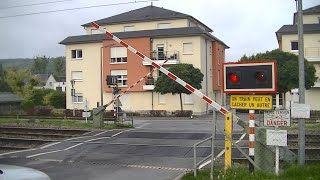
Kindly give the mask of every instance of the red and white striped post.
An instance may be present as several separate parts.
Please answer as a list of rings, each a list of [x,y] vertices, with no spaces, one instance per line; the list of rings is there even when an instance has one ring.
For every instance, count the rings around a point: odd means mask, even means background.
[[[254,162],[254,151],[255,135],[255,119],[254,114],[255,116],[255,110],[249,110],[249,156]],[[254,170],[254,165],[251,163],[249,163],[249,172],[253,172]]]

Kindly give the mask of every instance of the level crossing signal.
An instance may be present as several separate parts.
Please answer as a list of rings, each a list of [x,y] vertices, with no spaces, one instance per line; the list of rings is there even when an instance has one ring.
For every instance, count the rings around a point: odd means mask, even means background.
[[[241,93],[250,94],[261,94],[276,93],[276,61],[264,61],[260,62],[254,62],[246,63],[242,62],[234,63],[223,63],[223,89],[224,93],[233,94]]]

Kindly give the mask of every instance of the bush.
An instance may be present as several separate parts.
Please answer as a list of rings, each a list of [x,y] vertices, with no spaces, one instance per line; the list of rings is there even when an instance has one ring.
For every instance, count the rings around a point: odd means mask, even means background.
[[[34,100],[24,100],[23,102],[22,100],[21,107],[27,114],[28,115],[33,115],[35,110],[35,108],[34,110],[35,105],[33,101]]]
[[[33,89],[29,98],[27,99],[31,99],[33,100],[35,105],[45,105],[44,101],[44,97],[49,94],[55,91],[51,89]]]
[[[51,114],[50,112],[50,116],[59,117],[64,117],[65,115],[65,110],[63,109],[52,109]]]
[[[47,106],[38,106],[35,108],[35,112],[34,115],[39,116],[50,116],[51,114],[52,108]]]
[[[182,110],[176,110],[178,111],[174,111],[172,114],[173,116],[180,117],[190,117],[193,113],[193,111],[191,110],[184,110],[180,111]]]
[[[167,111],[165,110],[151,110],[150,113],[150,115],[156,117],[160,117],[167,116]]]
[[[54,106],[52,107],[59,108],[65,108],[65,104],[66,98],[65,93],[60,91],[55,91],[51,92],[45,96],[44,97],[44,103],[47,105]]]

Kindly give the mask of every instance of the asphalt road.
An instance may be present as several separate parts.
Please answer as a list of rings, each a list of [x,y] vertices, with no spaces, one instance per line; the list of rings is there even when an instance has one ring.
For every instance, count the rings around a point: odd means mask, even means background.
[[[202,118],[190,119],[191,118],[170,119],[172,120],[162,118],[157,120],[150,118],[134,119],[135,129],[98,131],[88,133],[80,137],[70,139],[46,145],[39,148],[30,150],[10,153],[0,154],[0,164],[6,164],[22,166],[33,168],[44,172],[49,175],[52,180],[68,179],[83,180],[91,179],[98,180],[169,180],[174,179],[181,174],[192,169],[193,163],[193,144],[211,136],[212,126],[210,115]],[[208,156],[211,152],[209,144],[204,144],[204,146],[198,149],[197,156],[201,158]],[[217,133],[223,129],[223,119],[219,116],[217,127]],[[234,130],[242,130],[236,124]],[[222,143],[217,143],[222,146]],[[222,138],[224,136],[217,136]]]

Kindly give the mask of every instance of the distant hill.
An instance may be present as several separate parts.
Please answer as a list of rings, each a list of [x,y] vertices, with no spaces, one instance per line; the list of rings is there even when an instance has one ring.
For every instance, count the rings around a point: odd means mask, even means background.
[[[0,59],[0,64],[2,64],[3,68],[6,69],[11,67],[15,67],[23,69],[30,69],[32,68],[33,60],[32,58],[16,58],[14,59]],[[52,73],[53,71],[53,63],[52,63],[55,58],[50,58],[47,69],[48,73]],[[65,61],[65,56],[64,59]]]
[[[0,59],[0,64],[2,64],[4,69],[11,67],[24,68],[31,69],[33,61],[33,59],[27,58],[18,58],[16,59]]]

